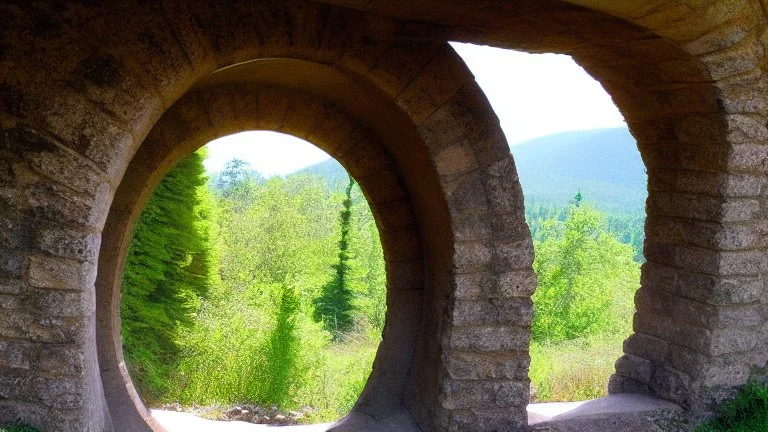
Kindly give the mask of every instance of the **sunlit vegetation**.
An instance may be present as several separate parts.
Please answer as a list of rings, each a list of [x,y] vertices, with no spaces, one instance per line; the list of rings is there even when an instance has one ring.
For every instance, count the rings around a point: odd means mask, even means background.
[[[613,371],[613,363],[621,354],[622,341],[630,334],[634,292],[639,286],[639,263],[634,259],[637,253],[631,244],[622,243],[610,228],[604,214],[583,203],[581,193],[577,195],[564,209],[541,208],[528,213],[528,220],[534,239],[535,257],[534,266],[538,281],[537,290],[533,297],[535,308],[532,334],[530,375],[538,401],[569,401],[595,398],[606,395],[608,378]],[[634,231],[631,226],[626,227],[626,231]]]
[[[138,223],[126,266],[123,288],[123,338],[126,358],[133,380],[148,404],[179,403],[186,406],[247,403],[293,410],[308,407],[304,421],[324,421],[340,417],[352,407],[368,377],[385,318],[385,272],[378,231],[367,203],[354,181],[338,187],[308,173],[265,179],[236,159],[207,183],[202,173],[202,155],[196,153],[178,164],[160,184]],[[342,309],[325,310],[318,306],[343,304]]]
[[[229,406],[247,404],[300,412],[303,422],[327,421],[341,417],[353,406],[368,377],[384,324],[386,309],[386,276],[377,226],[360,189],[349,176],[320,176],[310,171],[266,179],[237,159],[215,176],[206,179],[202,165],[205,153],[196,153],[179,163],[159,185],[137,224],[125,268],[122,308],[124,349],[130,373],[143,398],[151,407],[175,402],[184,406]],[[537,401],[579,400],[603,396],[623,339],[629,334],[642,254],[642,214],[602,214],[578,194],[566,206],[530,206],[526,216],[534,239],[538,285],[534,298],[530,374]]]
[[[768,385],[764,382],[750,381],[740,389],[736,396],[723,402],[716,409],[713,417],[694,428],[693,432],[760,432],[768,430]]]

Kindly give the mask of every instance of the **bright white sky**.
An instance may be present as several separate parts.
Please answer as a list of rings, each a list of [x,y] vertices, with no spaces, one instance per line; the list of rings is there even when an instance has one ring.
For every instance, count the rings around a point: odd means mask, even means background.
[[[510,146],[538,137],[571,130],[581,130],[624,126],[624,120],[603,88],[568,56],[551,54],[531,54],[476,45],[453,43],[454,47],[468,65],[499,118]],[[234,158],[243,159],[265,176],[284,175],[330,158],[327,154],[303,140],[279,133],[262,131],[241,133],[221,138],[208,144],[209,155],[204,165],[209,173],[221,170],[228,161]]]

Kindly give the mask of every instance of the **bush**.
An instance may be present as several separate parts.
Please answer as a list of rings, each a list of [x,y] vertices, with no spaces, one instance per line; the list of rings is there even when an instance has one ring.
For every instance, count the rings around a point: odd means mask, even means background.
[[[31,426],[26,425],[18,423],[13,423],[15,424],[0,425],[0,432],[39,432],[39,430]]]
[[[768,431],[768,386],[752,381],[742,387],[734,398],[724,402],[717,408],[714,417],[696,427],[693,432],[761,432]]]

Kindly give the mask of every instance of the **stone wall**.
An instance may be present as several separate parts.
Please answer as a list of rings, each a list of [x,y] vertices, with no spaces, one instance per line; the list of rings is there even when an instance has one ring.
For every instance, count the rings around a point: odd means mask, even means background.
[[[209,139],[249,127],[279,130],[306,138],[336,155],[361,182],[376,214],[387,258],[390,315],[372,376],[352,414],[336,430],[513,431],[526,429],[531,298],[535,286],[530,235],[523,221],[522,194],[499,122],[469,72],[445,41],[458,40],[533,51],[569,53],[606,87],[623,113],[638,144],[649,173],[645,256],[634,327],[611,382],[610,391],[647,393],[678,402],[695,415],[766,367],[766,299],[766,151],[765,4],[757,1],[577,1],[578,5],[551,0],[510,2],[337,0],[331,5],[294,0],[254,2],[120,2],[108,6],[73,2],[2,2],[0,14],[0,421],[22,419],[49,431],[160,431],[144,410],[124,372],[119,337],[119,281],[130,228],[147,195],[171,164]]]

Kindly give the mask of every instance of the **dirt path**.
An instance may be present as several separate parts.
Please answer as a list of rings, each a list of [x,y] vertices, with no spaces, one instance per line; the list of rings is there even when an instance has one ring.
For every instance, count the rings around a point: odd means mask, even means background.
[[[313,425],[291,426],[279,426],[261,425],[238,421],[217,421],[204,419],[189,413],[159,410],[151,410],[153,417],[169,432],[326,432],[331,423]]]

